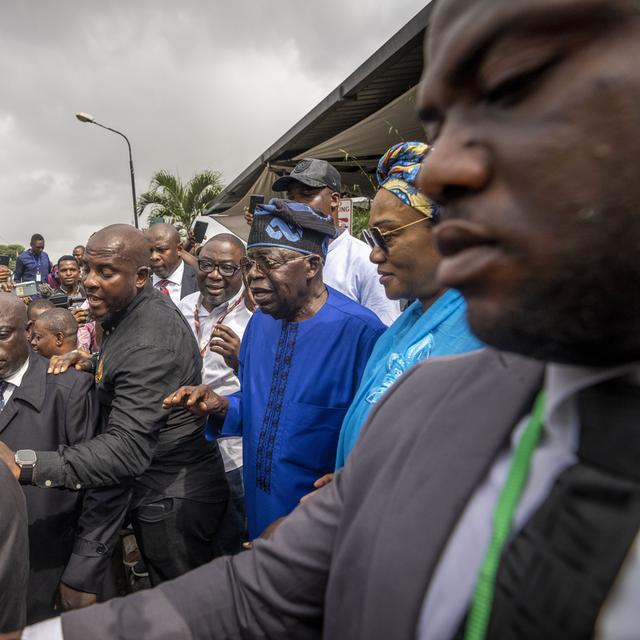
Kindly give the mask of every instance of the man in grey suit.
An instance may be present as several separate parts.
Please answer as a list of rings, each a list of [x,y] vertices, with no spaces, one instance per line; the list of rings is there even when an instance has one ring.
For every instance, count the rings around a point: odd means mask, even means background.
[[[444,257],[438,274],[443,286],[458,287],[467,299],[471,326],[481,339],[499,349],[430,361],[412,370],[378,403],[350,459],[334,480],[293,512],[269,540],[256,540],[253,551],[215,561],[153,590],[62,616],[50,628],[66,639],[317,638],[355,640],[490,638],[510,640],[587,638],[636,639],[639,622],[640,555],[636,541],[640,522],[639,439],[640,307],[640,188],[636,163],[640,153],[640,13],[634,0],[450,0],[440,3],[432,20],[425,75],[418,96],[419,113],[434,149],[425,160],[419,181],[423,192],[441,203],[443,218],[436,240]]]
[[[24,626],[26,619],[26,604],[29,572],[28,551],[28,523],[25,497],[18,483],[5,465],[0,462],[0,633],[11,631]]]

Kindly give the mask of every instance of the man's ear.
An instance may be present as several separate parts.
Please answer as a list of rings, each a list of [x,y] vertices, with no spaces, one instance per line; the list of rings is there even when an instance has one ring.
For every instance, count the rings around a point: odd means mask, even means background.
[[[322,258],[318,255],[314,254],[309,256],[305,262],[306,274],[308,280],[315,278],[322,269]]]
[[[181,255],[184,251],[183,244],[181,241],[177,246],[178,254]]]
[[[149,279],[149,275],[150,269],[146,265],[142,267],[138,267],[136,274],[136,289],[142,289],[146,285]]]
[[[58,332],[54,334],[55,338],[56,344],[58,347],[63,345],[65,340],[65,336],[63,332]]]

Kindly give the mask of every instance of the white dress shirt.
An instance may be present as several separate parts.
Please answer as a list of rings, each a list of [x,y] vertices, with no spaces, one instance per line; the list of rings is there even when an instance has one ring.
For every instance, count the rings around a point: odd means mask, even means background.
[[[152,283],[155,288],[159,288],[159,283],[164,280],[168,280],[166,287],[169,293],[169,296],[176,306],[180,304],[181,296],[182,280],[184,273],[184,261],[181,259],[179,264],[176,268],[173,273],[169,275],[165,278],[161,278],[154,274],[152,276]]]
[[[529,419],[527,415],[518,424],[512,435],[509,448],[499,456],[485,479],[478,487],[464,510],[441,555],[425,597],[416,633],[417,640],[450,640],[457,631],[470,605],[477,577],[491,537],[493,517],[499,495],[504,485],[513,453]],[[569,466],[577,461],[576,453],[579,442],[579,425],[576,398],[578,392],[605,380],[636,373],[640,367],[635,364],[607,369],[554,365],[548,365],[545,381],[546,400],[543,436],[533,456],[527,482],[516,510],[511,536],[515,536],[546,498],[558,476]],[[640,546],[636,540],[625,565],[601,612],[597,626],[599,640],[635,640],[638,636],[637,604],[640,600]]]
[[[323,281],[327,284],[375,313],[385,325],[390,326],[401,313],[399,302],[387,299],[384,287],[380,284],[376,266],[369,260],[370,250],[368,245],[352,236],[346,229],[329,244],[328,252],[323,271]]]
[[[202,381],[220,395],[229,395],[239,390],[240,386],[239,380],[233,371],[225,362],[222,356],[209,350],[209,344],[213,329],[220,321],[231,329],[241,338],[252,315],[245,305],[244,300],[244,288],[239,293],[227,302],[214,308],[211,312],[207,311],[202,303],[200,291],[189,295],[179,302],[178,307],[188,322],[198,341],[200,350],[203,355]],[[238,437],[225,437],[218,440],[225,468],[227,472],[242,466],[242,439]],[[200,326],[200,336],[197,335],[195,321],[195,310],[197,304]]]
[[[5,407],[16,389],[21,385],[22,380],[28,369],[29,363],[29,359],[27,358],[21,367],[12,375],[4,379],[8,384],[3,393],[3,399]]]

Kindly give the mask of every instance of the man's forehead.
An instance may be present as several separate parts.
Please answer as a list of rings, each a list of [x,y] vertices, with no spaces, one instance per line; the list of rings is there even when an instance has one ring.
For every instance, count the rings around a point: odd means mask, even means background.
[[[425,58],[423,84],[435,76],[445,75],[460,59],[474,54],[501,36],[508,35],[515,38],[520,33],[538,28],[562,30],[564,22],[575,22],[579,19],[587,25],[591,19],[595,24],[607,14],[626,13],[633,9],[633,0],[484,0],[480,2],[469,2],[465,0],[443,0],[435,10],[424,51]]]

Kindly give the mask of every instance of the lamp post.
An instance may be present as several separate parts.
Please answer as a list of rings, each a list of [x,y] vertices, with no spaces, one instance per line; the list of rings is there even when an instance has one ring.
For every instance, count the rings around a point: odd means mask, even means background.
[[[139,228],[136,201],[136,197],[134,173],[131,145],[129,139],[121,132],[97,122],[91,114],[80,112],[75,114],[77,119],[81,122],[86,123],[90,123],[120,135],[126,142],[128,147],[130,171],[131,184],[133,204],[134,224],[136,229]]]

